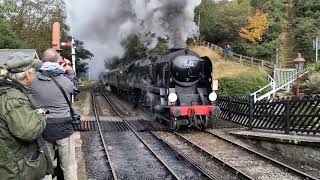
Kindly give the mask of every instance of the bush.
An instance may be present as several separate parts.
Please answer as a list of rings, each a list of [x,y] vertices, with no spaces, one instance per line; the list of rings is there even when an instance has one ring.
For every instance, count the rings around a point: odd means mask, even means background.
[[[219,95],[228,96],[250,96],[250,94],[256,91],[265,86],[268,82],[264,79],[260,77],[237,77],[233,78],[221,78],[219,81]]]
[[[80,85],[80,92],[85,92],[91,90],[93,83],[93,81],[82,81]]]
[[[302,78],[302,82],[301,87],[302,92],[303,92],[307,94],[320,94],[320,64],[313,64],[309,66],[309,69],[308,76]]]

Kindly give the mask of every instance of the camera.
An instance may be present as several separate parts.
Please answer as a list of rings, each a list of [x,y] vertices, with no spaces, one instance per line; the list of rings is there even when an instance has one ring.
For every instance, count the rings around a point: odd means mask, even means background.
[[[71,64],[69,60],[62,57],[58,60],[59,65],[62,66],[62,64],[64,68],[65,67],[68,65],[71,66]]]

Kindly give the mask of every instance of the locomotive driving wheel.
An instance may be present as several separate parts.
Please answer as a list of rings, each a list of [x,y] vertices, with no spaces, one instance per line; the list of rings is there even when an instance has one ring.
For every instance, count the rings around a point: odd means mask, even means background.
[[[170,122],[170,129],[174,131],[177,131],[179,128],[178,121],[176,117],[171,117]]]

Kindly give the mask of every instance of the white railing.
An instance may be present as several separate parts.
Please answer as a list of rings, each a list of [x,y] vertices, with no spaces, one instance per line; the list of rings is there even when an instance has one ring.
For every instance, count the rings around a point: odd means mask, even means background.
[[[253,95],[254,101],[254,102],[259,101],[257,100],[261,98],[257,96],[259,95],[258,94],[269,88],[271,88],[273,92],[276,88],[276,84],[273,78],[269,75],[268,76],[268,80],[270,83],[257,91],[251,94],[252,97]]]
[[[266,86],[251,94],[252,97],[253,95],[254,101],[255,102],[256,102],[266,98],[270,99],[272,94],[273,98],[277,92],[284,89],[284,87],[287,87],[297,79],[298,73],[300,78],[301,77],[307,73],[309,72],[306,70],[302,70],[304,71],[297,72],[292,75],[291,76],[287,78],[283,81],[279,83],[275,83],[277,82],[269,75],[268,76],[270,83]],[[266,93],[265,93],[260,96],[259,97],[259,93],[263,92],[266,89],[270,87],[272,89]]]

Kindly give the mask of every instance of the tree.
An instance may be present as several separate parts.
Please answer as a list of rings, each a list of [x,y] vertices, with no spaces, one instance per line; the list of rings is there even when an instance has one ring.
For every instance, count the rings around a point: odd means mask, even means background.
[[[295,50],[296,51],[300,51],[304,56],[308,63],[309,62],[315,61],[315,51],[313,47],[312,41],[318,36],[320,36],[320,29],[319,31],[320,23],[320,4],[318,0],[311,0],[307,1],[303,0],[296,0],[295,8],[296,10],[295,15],[296,13],[296,29],[295,27],[294,32],[296,39],[297,44]]]
[[[11,28],[17,35],[21,39],[26,41],[30,47],[37,49],[37,50],[40,55],[46,48],[51,47],[51,39],[52,25],[55,21],[62,23],[64,33],[68,28],[65,24],[65,5],[63,0],[43,0],[39,1],[29,0],[3,0],[1,6],[2,4],[3,14],[4,20],[9,24]]]
[[[244,39],[252,43],[254,43],[257,41],[261,41],[263,36],[267,31],[268,28],[270,27],[271,23],[268,17],[268,13],[265,13],[258,10],[253,17],[248,17],[248,24],[244,27],[240,29],[240,31],[239,35]]]
[[[307,93],[308,94],[320,94],[320,85],[319,87],[320,81],[320,64],[313,64],[308,67],[309,70],[307,79],[303,79],[301,88],[303,92]]]
[[[87,61],[85,60],[91,60],[94,56],[89,50],[85,49],[84,44],[84,42],[80,40],[75,40],[76,52],[76,68],[78,73],[82,73],[86,72],[87,66]],[[64,57],[70,60],[72,59],[72,57],[70,47],[62,47],[63,50],[61,54]],[[69,37],[64,41],[71,41],[71,37]]]
[[[26,44],[21,41],[11,29],[6,23],[0,20],[0,49],[6,49],[4,48],[13,49],[23,48],[27,47]]]
[[[122,43],[125,48],[125,54],[121,57],[114,57],[111,62],[106,62],[105,65],[106,68],[113,69],[122,65],[126,65],[132,61],[144,58],[150,56],[154,57],[155,56],[159,56],[164,54],[168,52],[168,49],[166,41],[162,39],[159,39],[159,41],[157,45],[154,49],[147,49],[146,45],[141,40],[139,36],[135,35],[131,36],[123,42]]]

